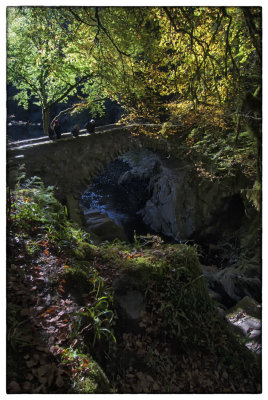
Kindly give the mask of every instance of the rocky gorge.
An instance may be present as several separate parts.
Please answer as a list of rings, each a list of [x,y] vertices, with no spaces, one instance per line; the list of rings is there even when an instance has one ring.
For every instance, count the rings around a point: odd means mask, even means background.
[[[108,166],[93,182],[84,194],[80,203],[87,229],[92,234],[100,241],[107,240],[133,240],[133,229],[138,234],[151,233],[162,236],[168,242],[197,245],[201,264],[210,296],[216,301],[222,314],[229,315],[228,320],[242,325],[239,332],[246,336],[254,329],[258,341],[253,340],[253,344],[259,352],[261,333],[260,323],[261,281],[261,244],[260,215],[247,199],[242,190],[243,181],[229,178],[213,180],[198,176],[195,166],[190,164],[185,158],[176,159],[166,154],[142,148],[138,150],[130,150]],[[130,296],[130,314],[135,315],[140,313],[134,308],[132,292],[123,295]],[[227,311],[234,308],[237,303],[239,311],[236,317]],[[259,311],[256,323],[256,313],[252,317],[249,304]],[[239,303],[242,299],[247,299],[243,303],[244,310],[242,313]],[[112,200],[111,193],[118,193]],[[134,299],[139,298],[135,290]],[[244,323],[250,325],[243,330]],[[132,224],[139,219],[138,225]],[[255,328],[250,328],[252,323]]]
[[[23,230],[20,237],[26,246],[29,267],[34,269],[37,279],[45,279],[45,300],[57,304],[75,304],[83,319],[77,320],[79,314],[70,315],[70,326],[74,328],[79,323],[80,329],[66,336],[66,342],[60,351],[75,354],[79,351],[71,348],[79,343],[79,350],[86,361],[91,355],[97,364],[99,373],[89,382],[79,383],[78,393],[107,392],[115,388],[121,393],[253,392],[260,391],[261,329],[261,284],[260,217],[243,192],[245,181],[228,176],[217,180],[207,175],[181,150],[178,157],[160,148],[148,148],[138,141],[128,142],[128,136],[114,128],[110,131],[88,137],[84,134],[78,140],[66,137],[60,141],[33,145],[31,141],[13,147],[17,162],[23,158],[30,166],[27,178],[16,195],[17,205],[12,215],[16,225],[20,215],[25,219],[16,228],[27,227],[28,237]],[[70,177],[73,164],[55,170],[56,158],[68,159],[67,155],[81,154],[83,148],[86,163],[78,166]],[[119,154],[111,154],[111,144],[122,135],[125,141]],[[13,252],[10,274],[21,265],[20,256]],[[100,162],[97,170],[88,168],[88,163]],[[53,306],[40,316],[41,320],[55,310]],[[91,185],[78,197],[80,187],[86,187],[85,182]],[[15,286],[12,280],[10,297]],[[72,195],[78,183],[76,197]],[[53,352],[59,352],[58,347],[52,347]],[[105,157],[104,142],[108,150]],[[32,176],[41,172],[41,177]],[[57,321],[58,315],[50,320]]]

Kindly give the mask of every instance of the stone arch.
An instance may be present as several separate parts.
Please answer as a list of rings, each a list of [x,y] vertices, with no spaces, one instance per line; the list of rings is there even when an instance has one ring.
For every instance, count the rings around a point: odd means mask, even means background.
[[[130,128],[119,127],[115,125],[114,127],[109,126],[107,130],[102,129],[94,135],[84,134],[75,139],[69,134],[64,134],[61,140],[52,142],[45,139],[39,139],[32,141],[18,142],[18,147],[12,145],[8,151],[8,183],[11,188],[15,181],[12,178],[12,172],[16,170],[19,164],[24,164],[26,171],[26,177],[37,176],[41,178],[46,186],[54,186],[56,198],[61,202],[66,205],[69,211],[70,218],[82,225],[81,215],[78,202],[82,194],[89,184],[93,177],[99,174],[107,164],[115,159],[129,150],[144,147],[146,147],[154,150],[160,146],[159,140],[150,139],[144,136],[133,136]]]

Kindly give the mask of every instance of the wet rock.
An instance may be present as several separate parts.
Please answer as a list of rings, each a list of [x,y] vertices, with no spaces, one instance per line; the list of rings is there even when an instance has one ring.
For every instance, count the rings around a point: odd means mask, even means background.
[[[236,312],[245,313],[250,316],[256,318],[260,320],[262,311],[260,310],[262,309],[260,304],[252,298],[248,296],[246,296],[238,302],[235,306],[228,310],[228,314],[231,314]]]
[[[226,318],[229,323],[234,331],[241,336],[247,338],[246,346],[251,350],[260,353],[261,351],[261,306],[253,299],[247,296],[240,301],[226,313]]]
[[[98,238],[102,241],[106,240],[111,241],[117,238],[124,241],[127,240],[124,230],[121,226],[115,223],[108,215],[97,210],[84,210],[85,222],[86,226],[86,230],[91,233],[98,236]]]
[[[253,317],[249,316],[245,313],[242,313],[238,312],[240,313],[235,313],[234,315],[227,317],[232,324],[237,327],[240,332],[243,336],[246,336],[252,339],[253,338],[260,337],[261,331],[261,321]]]

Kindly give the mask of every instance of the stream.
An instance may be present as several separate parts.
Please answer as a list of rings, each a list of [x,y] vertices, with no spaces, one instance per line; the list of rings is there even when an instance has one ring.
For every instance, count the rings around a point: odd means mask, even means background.
[[[117,158],[116,160],[107,165],[103,172],[98,175],[83,194],[79,205],[89,209],[93,209],[105,213],[118,225],[122,226],[126,234],[128,240],[132,243],[135,231],[137,235],[144,235],[148,233],[153,233],[152,229],[143,222],[142,218],[137,212],[144,207],[149,195],[148,190],[148,181],[144,180],[142,181],[138,179],[133,181],[129,185],[118,184],[119,177],[132,168],[125,162]]]

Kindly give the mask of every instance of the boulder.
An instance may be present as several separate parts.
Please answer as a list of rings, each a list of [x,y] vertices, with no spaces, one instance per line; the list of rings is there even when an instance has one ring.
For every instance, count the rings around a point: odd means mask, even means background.
[[[135,319],[135,320],[140,318],[140,314],[142,310],[144,301],[144,296],[139,291],[135,290],[131,290],[124,293],[126,294],[119,296],[118,301],[119,305],[125,313],[127,317],[131,319]]]
[[[212,289],[221,294],[226,300],[228,304],[233,304],[237,302],[242,298],[246,296],[254,297],[256,299],[260,299],[261,295],[261,279],[257,276],[253,277],[249,277],[242,274],[236,266],[231,266],[217,272],[214,276],[210,276],[210,285]]]
[[[239,335],[243,337],[247,338],[246,345],[249,349],[260,354],[261,350],[261,306],[253,299],[247,296],[241,300],[233,307],[226,312],[226,318],[233,330]]]
[[[158,173],[151,178],[150,185],[152,192],[151,198],[147,201],[145,206],[140,212],[145,223],[151,227],[154,231],[162,233],[167,236],[179,240],[187,238],[193,233],[194,229],[192,215],[193,205],[193,189],[190,190],[191,194],[184,192],[188,192],[188,185],[185,180],[186,176],[186,170],[182,167],[174,171],[162,165]]]
[[[126,321],[135,329],[135,325],[138,329],[138,323],[140,316],[145,304],[145,297],[140,287],[141,283],[138,279],[133,277],[129,273],[125,272],[117,278],[115,280],[113,283],[115,304],[123,326]]]
[[[240,300],[237,304],[228,310],[228,315],[232,315],[234,313],[245,313],[250,316],[256,318],[260,320],[261,319],[262,309],[261,305],[256,301],[250,297],[249,296],[245,296],[244,298]]]
[[[107,214],[102,212],[98,210],[93,210],[95,209],[89,210],[83,209],[85,220],[86,230],[91,233],[92,233],[98,237],[100,241],[106,241],[104,240],[112,241],[116,239],[119,239],[123,241],[127,241],[127,238],[123,228],[119,225],[114,222]]]

